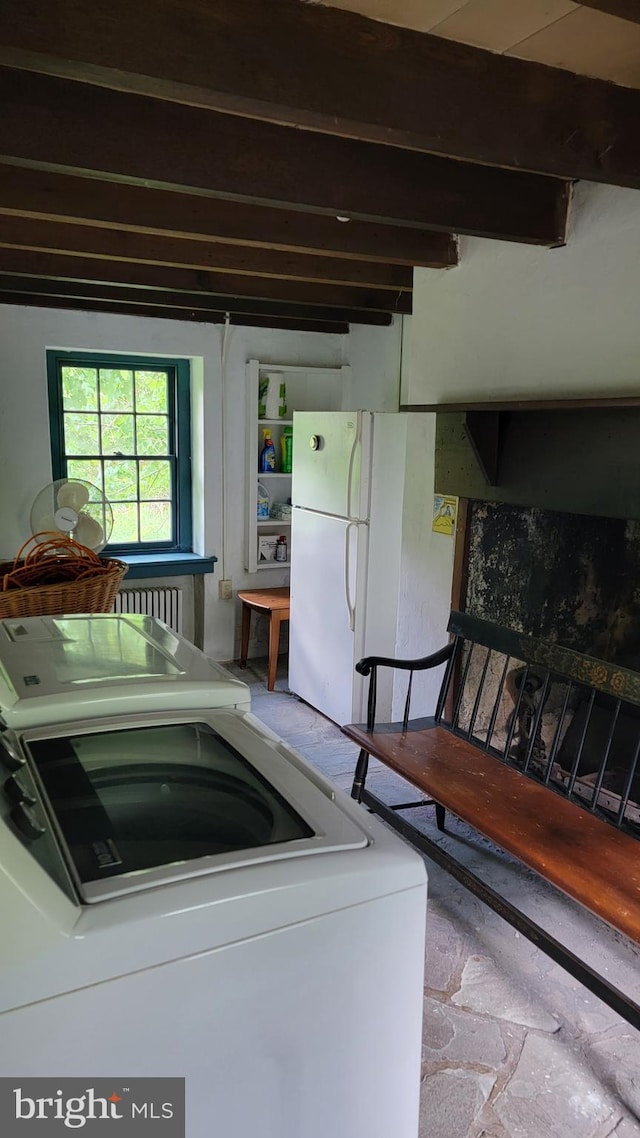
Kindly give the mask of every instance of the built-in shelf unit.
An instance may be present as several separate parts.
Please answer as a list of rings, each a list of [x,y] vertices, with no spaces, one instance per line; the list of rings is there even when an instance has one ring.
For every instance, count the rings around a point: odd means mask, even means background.
[[[292,474],[283,472],[279,469],[282,463],[281,439],[284,426],[294,426],[293,413],[299,410],[338,410],[342,408],[344,388],[350,372],[349,367],[326,367],[284,364],[249,360],[246,366],[246,399],[247,415],[246,438],[246,508],[245,569],[249,572],[266,570],[272,573],[289,565],[291,549],[291,521],[274,517],[258,518],[258,483],[262,483],[270,498],[271,509],[278,503],[291,503]],[[280,418],[259,418],[259,387],[261,378],[273,372],[282,373],[286,389],[286,414]],[[259,559],[259,538],[284,534],[287,540],[288,557],[286,562]],[[263,428],[269,428],[276,451],[276,470],[271,473],[259,473],[259,458],[263,443]]]

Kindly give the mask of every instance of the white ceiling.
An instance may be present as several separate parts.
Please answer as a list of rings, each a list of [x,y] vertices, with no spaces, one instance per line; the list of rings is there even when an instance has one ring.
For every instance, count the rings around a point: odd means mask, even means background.
[[[417,30],[504,54],[535,61],[590,76],[606,79],[622,85],[640,88],[640,25],[599,11],[571,0],[434,0],[319,0],[325,5],[349,10],[385,22]]]

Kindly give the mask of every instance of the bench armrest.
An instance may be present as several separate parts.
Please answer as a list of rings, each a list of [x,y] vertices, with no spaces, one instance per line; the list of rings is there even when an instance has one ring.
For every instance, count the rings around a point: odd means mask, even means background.
[[[375,724],[377,677],[377,670],[381,665],[410,672],[403,718],[403,730],[406,731],[409,718],[412,681],[414,671],[421,671],[430,669],[438,666],[446,661],[450,661],[454,654],[456,641],[452,641],[441,649],[425,657],[409,660],[375,656],[366,657],[360,660],[355,666],[358,673],[364,676],[369,676],[369,687],[367,707],[367,730],[373,730]],[[444,696],[441,688],[436,715],[438,715]],[[452,665],[448,664],[447,676]]]
[[[434,653],[422,658],[408,660],[374,656],[366,657],[357,662],[355,666],[357,672],[364,676],[368,676],[373,668],[379,666],[388,666],[398,669],[416,671],[426,670],[437,666],[449,659],[454,651],[454,641]]]

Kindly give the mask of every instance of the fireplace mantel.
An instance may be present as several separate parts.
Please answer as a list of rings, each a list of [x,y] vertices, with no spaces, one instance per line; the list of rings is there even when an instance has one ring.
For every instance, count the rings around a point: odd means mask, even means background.
[[[591,409],[595,410],[604,408],[623,409],[640,407],[640,396],[605,397],[599,396],[564,399],[523,399],[491,400],[485,401],[461,400],[451,403],[443,402],[435,404],[405,404],[400,406],[400,411],[409,412],[442,413],[446,412],[475,411],[497,412],[506,411],[537,411],[546,410],[558,412]]]
[[[463,497],[566,512],[627,519],[640,519],[640,396],[612,398],[478,402],[412,406],[405,410],[436,412],[435,491]]]

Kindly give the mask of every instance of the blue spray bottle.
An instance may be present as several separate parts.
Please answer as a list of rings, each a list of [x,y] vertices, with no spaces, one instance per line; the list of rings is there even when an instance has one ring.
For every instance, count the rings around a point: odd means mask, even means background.
[[[270,473],[275,471],[276,461],[276,453],[270,430],[265,428],[263,431],[264,444],[259,457],[259,473]]]

